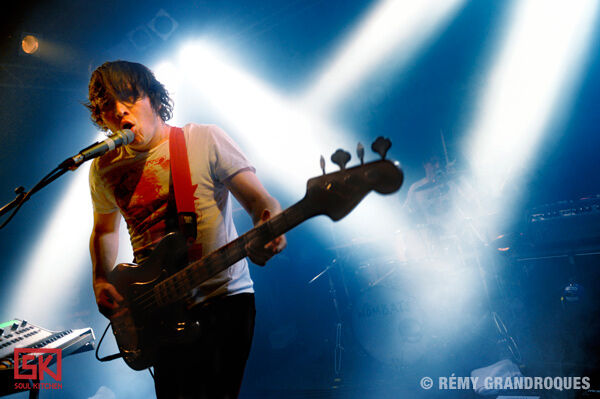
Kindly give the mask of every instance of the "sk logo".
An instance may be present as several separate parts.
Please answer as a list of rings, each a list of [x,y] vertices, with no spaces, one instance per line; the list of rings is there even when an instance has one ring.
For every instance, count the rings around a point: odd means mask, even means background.
[[[46,349],[24,348],[16,348],[14,352],[14,379],[44,380],[45,373],[49,375],[56,381],[61,381],[62,377],[62,354],[61,349]],[[57,363],[57,372],[53,371],[48,367],[55,362]],[[25,372],[29,370],[31,372]]]

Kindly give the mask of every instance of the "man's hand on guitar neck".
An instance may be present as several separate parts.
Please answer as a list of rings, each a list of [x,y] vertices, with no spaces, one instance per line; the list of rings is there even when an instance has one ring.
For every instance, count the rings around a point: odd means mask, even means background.
[[[281,211],[281,207],[278,201],[269,194],[252,170],[243,170],[223,182],[252,218],[255,226],[262,224]],[[283,235],[262,246],[251,242],[246,246],[246,250],[250,259],[257,265],[264,266],[269,259],[283,250],[287,244],[286,237]]]
[[[114,316],[118,313],[124,299],[117,290],[114,285],[111,284],[104,279],[96,279],[93,286],[96,298],[96,300],[99,310],[105,317],[110,318]]]
[[[264,266],[269,259],[280,252],[286,247],[287,243],[285,235],[281,235],[265,245],[261,249],[261,246],[250,243],[245,247],[248,253],[248,257],[257,265]],[[272,216],[270,210],[264,210],[259,221],[255,224],[257,226],[269,220]]]

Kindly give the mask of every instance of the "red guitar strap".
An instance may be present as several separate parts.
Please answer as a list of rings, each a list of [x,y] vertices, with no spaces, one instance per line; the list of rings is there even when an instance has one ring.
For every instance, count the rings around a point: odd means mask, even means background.
[[[189,242],[195,241],[197,234],[197,218],[195,209],[190,170],[186,144],[183,129],[176,127],[170,127],[169,138],[170,161],[174,192],[177,211],[179,228]]]

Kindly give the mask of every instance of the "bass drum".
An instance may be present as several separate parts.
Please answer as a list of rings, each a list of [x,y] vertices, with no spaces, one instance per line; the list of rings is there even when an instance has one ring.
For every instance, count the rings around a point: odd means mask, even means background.
[[[365,292],[359,298],[353,306],[352,319],[353,330],[357,340],[365,351],[378,361],[398,367],[409,366],[419,361],[431,348],[431,340],[426,333],[424,321],[416,300],[399,289],[386,286],[376,286]]]

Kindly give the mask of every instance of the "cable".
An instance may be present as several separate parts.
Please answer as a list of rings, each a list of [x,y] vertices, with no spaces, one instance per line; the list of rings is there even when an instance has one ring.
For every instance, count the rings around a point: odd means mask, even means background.
[[[96,348],[95,355],[96,359],[102,362],[112,361],[113,360],[119,358],[123,356],[121,353],[116,353],[112,355],[107,356],[100,358],[98,354],[99,353],[99,349],[104,338],[109,328],[110,326],[111,328],[111,323],[109,322],[102,335],[98,344]]]

